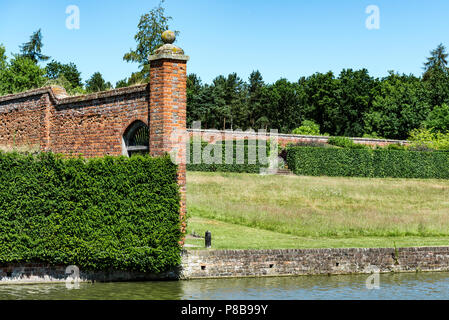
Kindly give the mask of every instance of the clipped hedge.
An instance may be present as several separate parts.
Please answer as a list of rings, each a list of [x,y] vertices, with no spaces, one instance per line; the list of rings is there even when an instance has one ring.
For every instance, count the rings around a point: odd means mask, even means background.
[[[14,153],[0,153],[0,263],[22,262],[39,262],[63,265],[76,265],[85,270],[128,270],[150,272],[162,272],[180,264],[180,247],[178,243],[181,237],[179,216],[180,198],[176,177],[177,168],[168,157],[152,158],[148,156],[122,157],[106,157],[87,160],[81,159],[66,159],[50,153],[45,153],[35,156],[27,156]]]
[[[187,167],[188,171],[220,172],[254,173],[260,173],[260,169],[263,168],[268,167],[268,163],[261,163],[259,156],[259,147],[256,140],[250,143],[256,143],[256,164],[249,163],[248,159],[249,155],[248,150],[249,144],[249,140],[243,140],[244,158],[243,164],[238,163],[236,158],[238,145],[236,141],[233,141],[233,145],[232,149],[233,159],[232,163],[226,163],[226,142],[224,141],[217,142],[216,144],[209,144],[206,142],[201,142],[201,149],[198,155],[191,140],[188,148],[190,155]],[[221,150],[221,163],[214,163],[210,164],[204,163],[204,160],[202,156],[204,153],[209,151],[204,148],[210,148],[209,155],[214,156],[215,152],[213,145],[218,145]],[[268,158],[270,146],[269,141],[266,144],[266,157]],[[201,159],[201,163],[194,163],[195,159]]]
[[[322,176],[370,177],[417,178],[449,179],[449,153],[445,152],[422,152],[381,149],[351,149],[308,147],[289,147],[287,150],[287,162],[288,166],[294,173],[299,175]]]

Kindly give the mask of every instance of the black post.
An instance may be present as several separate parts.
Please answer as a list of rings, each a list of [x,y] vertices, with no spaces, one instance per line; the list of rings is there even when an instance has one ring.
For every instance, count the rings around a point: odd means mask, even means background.
[[[210,231],[206,231],[205,236],[205,246],[206,248],[210,248],[211,246],[211,233]]]

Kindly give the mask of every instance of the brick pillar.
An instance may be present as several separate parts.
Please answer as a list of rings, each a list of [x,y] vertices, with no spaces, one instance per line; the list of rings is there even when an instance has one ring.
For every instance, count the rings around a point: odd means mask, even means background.
[[[51,143],[50,138],[52,113],[54,109],[54,105],[55,99],[60,99],[68,97],[66,91],[63,87],[57,86],[52,86],[48,89],[51,91],[52,95],[49,93],[43,95],[41,99],[42,105],[41,125],[40,132],[40,147],[41,151],[47,151],[51,150]]]
[[[150,63],[150,91],[149,114],[149,148],[151,156],[159,156],[177,150],[179,155],[184,161],[178,162],[178,184],[180,185],[181,199],[181,205],[180,216],[182,223],[182,232],[185,233],[186,201],[186,165],[185,160],[186,146],[183,139],[174,140],[172,135],[175,130],[186,135],[186,84],[187,80],[186,69],[186,64],[189,58],[185,55],[183,50],[173,45],[175,38],[174,32],[167,31],[163,33],[162,38],[165,44],[157,50],[149,57]]]

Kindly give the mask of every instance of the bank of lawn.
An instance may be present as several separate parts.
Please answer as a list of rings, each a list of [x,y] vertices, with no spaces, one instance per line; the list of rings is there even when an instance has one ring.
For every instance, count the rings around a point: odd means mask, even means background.
[[[255,174],[187,172],[188,234],[194,233],[204,235],[205,230],[211,230],[213,239],[213,248],[222,249],[247,249],[358,247],[381,247],[432,246],[449,245],[449,180],[390,179],[286,176],[264,176]],[[204,240],[187,236],[186,244],[204,247]]]

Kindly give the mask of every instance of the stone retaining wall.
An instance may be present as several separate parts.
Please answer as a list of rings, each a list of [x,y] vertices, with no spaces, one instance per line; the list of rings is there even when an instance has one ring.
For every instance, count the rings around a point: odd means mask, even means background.
[[[417,248],[397,248],[345,249],[299,249],[277,250],[209,250],[187,251],[183,252],[181,279],[232,277],[284,276],[331,274],[342,274],[371,273],[374,269],[382,273],[389,272],[444,271],[449,271],[449,247],[421,247]]]
[[[54,266],[46,264],[36,263],[13,263],[0,265],[0,285],[5,284],[25,284],[58,283],[63,283],[74,278],[79,282],[97,282],[141,281],[164,280],[175,280],[179,278],[177,270],[159,274],[151,274],[139,272],[107,270],[103,271],[87,272],[79,269],[79,274],[74,273],[74,269],[67,269],[68,266]]]
[[[107,270],[96,272],[86,272],[79,269],[79,282],[141,281],[160,280],[180,280],[215,278],[234,277],[290,276],[313,275],[360,274],[376,271],[381,273],[394,272],[430,272],[449,271],[449,247],[418,247],[414,248],[325,249],[296,249],[274,250],[191,250],[182,252],[182,262],[180,268],[159,275],[135,272]],[[0,265],[0,284],[58,283],[65,282],[69,275],[66,271],[66,266],[52,266],[45,264],[29,263],[27,264],[8,264]]]

